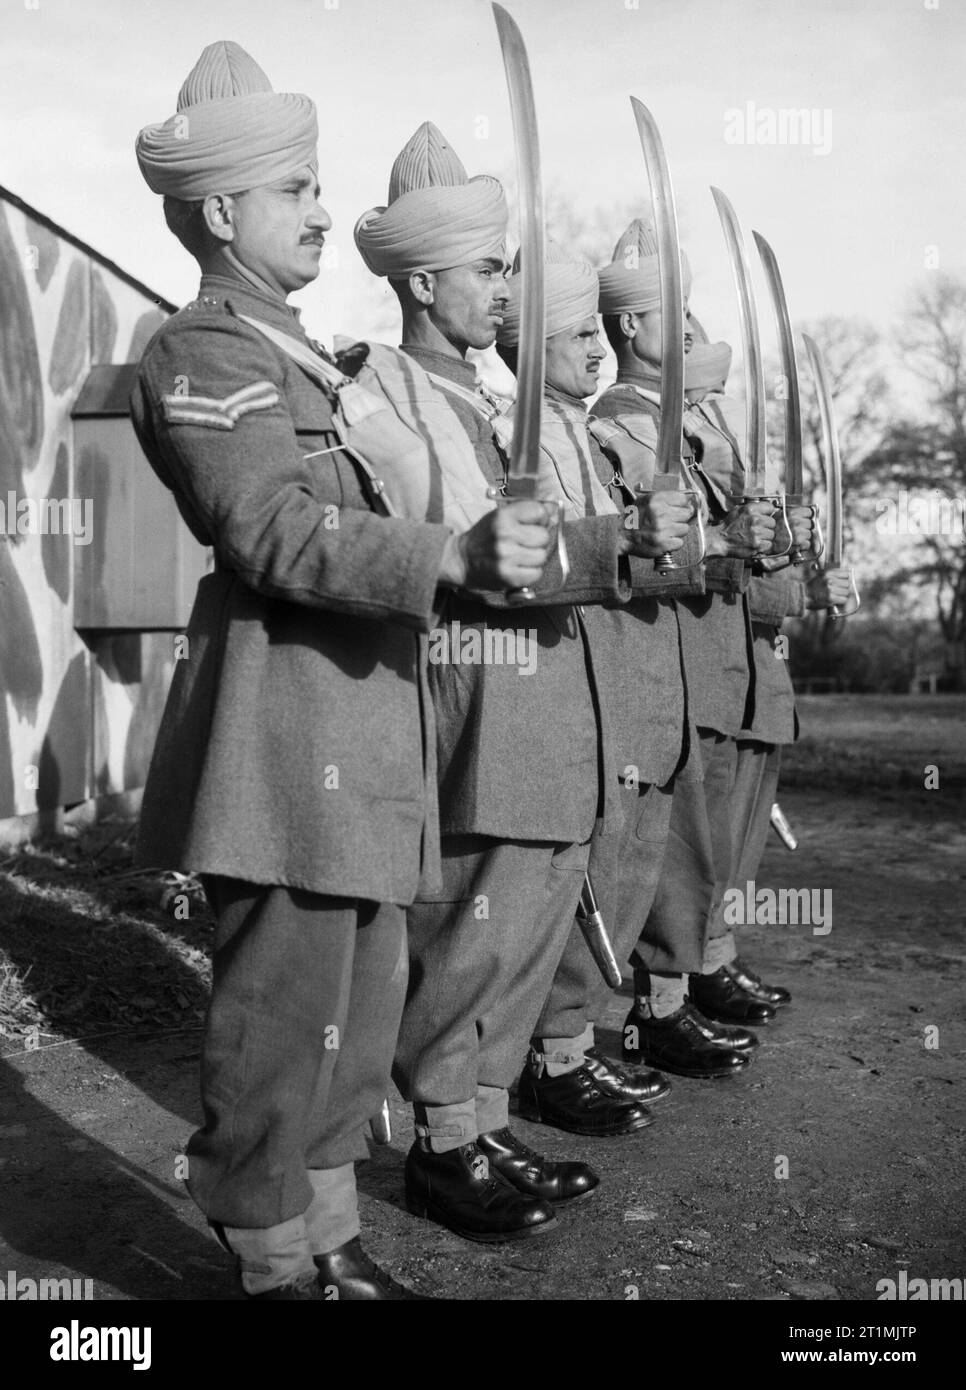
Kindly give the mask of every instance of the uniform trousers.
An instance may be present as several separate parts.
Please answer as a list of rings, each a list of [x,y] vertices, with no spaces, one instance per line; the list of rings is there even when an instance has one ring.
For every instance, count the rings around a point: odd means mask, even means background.
[[[202,1057],[203,1126],[188,1143],[188,1191],[211,1222],[235,1228],[272,1228],[305,1214],[324,1180],[317,1170],[335,1170],[366,1156],[365,1127],[385,1099],[398,1024],[405,998],[407,959],[404,909],[396,905],[322,895],[287,887],[253,885],[229,878],[205,876],[204,889],[217,915],[213,962],[213,984]]]
[[[679,975],[701,972],[705,943],[712,920],[728,887],[732,866],[732,801],[737,759],[735,740],[708,729],[698,728],[703,780],[678,779],[673,796],[667,845],[655,896],[631,958],[634,966],[654,973]],[[620,865],[622,900],[630,902],[631,884],[624,888],[624,864]]]
[[[755,880],[769,830],[771,809],[776,797],[780,771],[781,747],[755,740],[738,740],[736,744],[737,767],[732,797],[733,859],[728,886],[744,891],[746,882]],[[718,939],[729,935],[733,929],[725,920],[723,903],[719,903],[710,923],[709,939]]]
[[[437,1141],[466,1142],[506,1124],[508,1094],[572,927],[590,854],[591,843],[505,841],[478,835],[447,835],[442,840],[442,890],[419,900],[408,911],[410,977],[393,1074],[403,1096],[415,1104],[417,1132]]]
[[[647,785],[634,794],[624,791],[624,820],[620,835],[594,840],[589,869],[599,906],[619,967],[629,959],[649,912],[659,882],[676,792],[676,778],[661,787]],[[603,979],[578,926],[573,925],[549,993],[534,1030],[536,1048],[551,1061],[572,1061],[571,1053],[556,1055],[564,1039],[592,1045],[593,1039],[587,1028],[601,1016],[611,989]]]

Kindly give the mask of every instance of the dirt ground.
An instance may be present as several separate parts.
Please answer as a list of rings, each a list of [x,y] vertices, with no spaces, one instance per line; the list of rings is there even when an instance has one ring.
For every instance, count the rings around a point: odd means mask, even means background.
[[[401,1201],[403,1160],[413,1132],[406,1106],[393,1097],[394,1140],[359,1171],[366,1244],[395,1274],[428,1292],[459,1299],[848,1300],[873,1298],[882,1278],[966,1278],[964,930],[966,847],[961,701],[860,702],[817,696],[804,703],[808,736],[791,757],[780,800],[801,841],[794,855],[771,839],[757,885],[831,889],[832,931],[816,936],[808,925],[743,928],[742,952],[767,978],[791,986],[795,1004],[760,1034],[762,1046],[743,1077],[709,1083],[676,1078],[650,1129],[619,1140],[584,1140],[515,1119],[522,1137],[551,1156],[588,1160],[603,1177],[597,1193],[561,1216],[556,1234],[514,1246],[482,1248],[407,1215]],[[177,1179],[177,1159],[198,1118],[197,1073],[208,922],[200,910],[186,923],[144,903],[145,884],[129,874],[129,843],[115,832],[93,843],[62,842],[0,862],[0,1277],[91,1278],[96,1299],[223,1300],[237,1297],[230,1268]],[[609,1006],[600,1037],[615,1050],[630,995],[627,984]],[[938,790],[923,790],[923,766],[932,760],[941,770]]]

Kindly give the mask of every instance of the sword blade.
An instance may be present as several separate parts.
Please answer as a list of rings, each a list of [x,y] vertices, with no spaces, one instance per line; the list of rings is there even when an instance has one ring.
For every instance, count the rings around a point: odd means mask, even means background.
[[[654,117],[637,98],[630,98],[637,126],[647,172],[657,236],[662,319],[661,407],[656,455],[656,473],[679,479],[681,459],[684,399],[684,353],[683,290],[679,241],[674,195],[662,141]]]
[[[831,391],[823,358],[816,342],[809,335],[803,335],[815,384],[823,442],[823,462],[826,480],[827,504],[827,555],[829,568],[841,568],[843,556],[842,488],[841,462],[837,432],[834,420]]]
[[[780,270],[774,251],[764,237],[754,230],[753,234],[764,270],[777,326],[783,375],[786,383],[785,406],[785,453],[784,480],[787,499],[795,505],[801,505],[803,500],[803,445],[800,389],[793,331]]]
[[[540,420],[545,370],[545,229],[538,132],[529,63],[523,39],[516,22],[500,4],[492,5],[499,37],[510,100],[518,180],[520,228],[521,319],[518,358],[516,406],[507,480],[507,495],[515,498],[535,496],[539,461]]]
[[[724,234],[737,293],[746,378],[746,443],[744,463],[746,478],[746,494],[750,497],[762,497],[766,494],[765,472],[766,442],[764,376],[754,291],[739,223],[731,203],[720,189],[712,187],[712,193]]]

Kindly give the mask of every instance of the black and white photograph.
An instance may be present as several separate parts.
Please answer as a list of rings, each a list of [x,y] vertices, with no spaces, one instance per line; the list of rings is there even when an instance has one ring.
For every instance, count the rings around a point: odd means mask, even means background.
[[[610,1302],[625,1305],[584,1342],[631,1336],[703,1374],[781,1374],[790,1363],[941,1366],[966,1281],[966,88],[966,5],[951,0],[0,0],[0,1303],[0,1325],[33,1370],[65,1362],[174,1375],[188,1338],[234,1329],[196,1352],[199,1369],[244,1369],[257,1313],[208,1315],[202,1304],[280,1301]],[[327,1347],[369,1356],[359,1326],[332,1309],[295,1327],[292,1354],[312,1354],[320,1316]],[[538,1312],[530,1328],[556,1357],[574,1334]]]

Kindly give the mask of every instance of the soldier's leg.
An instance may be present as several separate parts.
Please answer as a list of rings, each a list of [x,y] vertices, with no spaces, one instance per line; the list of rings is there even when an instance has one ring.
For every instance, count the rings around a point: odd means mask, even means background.
[[[530,1052],[520,1080],[521,1107],[526,1116],[572,1132],[597,1135],[616,1135],[640,1129],[649,1121],[645,1103],[667,1095],[670,1085],[657,1073],[629,1073],[595,1048],[594,1024],[604,1009],[609,992],[578,925],[570,928],[561,960],[533,1032]],[[650,786],[624,794],[624,823],[618,836],[594,837],[589,869],[603,920],[620,966],[627,960],[657,886],[668,832],[674,781],[661,788]],[[619,878],[636,885],[633,911],[618,915]]]
[[[753,740],[742,740],[737,743],[738,765],[732,812],[735,829],[735,857],[729,886],[745,891],[747,883],[755,881],[769,830],[771,809],[776,798],[781,758],[781,747]],[[702,970],[703,975],[719,974],[723,988],[730,991],[729,1003],[746,998],[759,1010],[772,1010],[791,1001],[791,994],[782,987],[764,983],[753,969],[739,959],[733,925],[727,921],[725,903],[721,903],[712,917]],[[755,1022],[749,1013],[746,1021]]]
[[[380,1020],[369,1036],[356,1036],[351,1023],[358,912],[356,901],[208,876],[204,886],[217,915],[211,1002],[203,1051],[202,1084],[205,1124],[190,1140],[188,1187],[194,1199],[240,1259],[244,1291],[257,1295],[314,1273],[314,1244],[305,1225],[311,1207],[313,1228],[335,1236],[357,1230],[354,1185],[348,1173],[319,1199],[311,1177],[313,1147],[325,1130],[338,1142],[338,1168],[366,1154],[357,1119],[344,1107],[338,1122],[327,1112],[337,1063],[366,1077],[382,1064],[383,1076],[368,1083],[367,1092],[385,1085],[385,1057],[391,1046],[401,982],[397,980],[402,919],[397,908],[384,908],[396,942],[382,968],[369,960],[359,991]]]
[[[668,841],[657,893],[631,957],[635,978],[635,1004],[625,1023],[624,1054],[626,1060],[641,1061],[684,1076],[709,1077],[731,1074],[747,1065],[747,1053],[757,1041],[747,1030],[720,1028],[709,1023],[688,999],[688,974],[700,970],[710,915],[726,889],[731,862],[731,838],[727,807],[734,779],[736,761],[733,741],[709,730],[700,729],[700,761],[702,777],[679,778],[673,800]]]
[[[442,847],[443,887],[438,893],[420,900],[409,910],[410,982],[393,1072],[403,1096],[413,1102],[418,1136],[407,1157],[406,1188],[409,1209],[438,1221],[471,1240],[516,1240],[552,1226],[553,1210],[545,1201],[523,1194],[490,1173],[489,1158],[479,1148],[478,1098],[488,1109],[484,1124],[506,1113],[501,1084],[480,1094],[480,1041],[505,992],[519,989],[520,969],[544,909],[554,845],[502,841],[480,836],[445,836]]]

